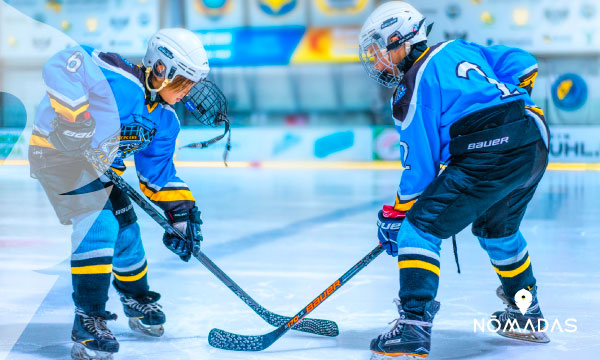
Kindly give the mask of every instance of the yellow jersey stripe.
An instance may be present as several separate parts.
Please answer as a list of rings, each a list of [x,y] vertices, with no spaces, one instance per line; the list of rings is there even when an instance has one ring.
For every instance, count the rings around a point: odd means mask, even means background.
[[[499,268],[494,267],[495,270],[501,277],[506,278],[511,278],[516,276],[524,272],[530,265],[530,258],[528,257],[526,261],[520,266],[516,269],[508,271],[504,271],[497,269]]]
[[[144,184],[140,183],[140,188],[143,193],[151,200],[157,202],[182,201],[196,201],[192,194],[190,190],[167,190],[155,192],[150,189]]]
[[[80,107],[75,110],[73,110],[63,105],[51,97],[50,96],[50,101],[51,105],[57,113],[62,115],[70,121],[75,122],[78,116],[89,108],[89,104],[86,104]]]
[[[136,281],[140,279],[147,273],[148,265],[146,265],[143,270],[139,273],[135,275],[127,276],[119,275],[113,272],[114,275],[117,280],[125,282],[131,282]]]
[[[45,138],[41,137],[37,135],[31,135],[29,144],[35,146],[43,147],[48,148],[55,149],[55,147]]]
[[[432,272],[439,276],[440,275],[440,271],[439,267],[427,262],[419,260],[402,260],[404,261],[399,261],[398,264],[399,269],[414,268],[418,268],[431,271]]]
[[[110,274],[112,271],[112,264],[106,264],[104,265],[93,265],[78,267],[72,267],[71,270],[72,274],[80,275],[95,274]]]
[[[533,87],[535,83],[538,73],[536,70],[535,72],[531,74],[527,77],[521,81],[521,83],[517,86],[526,88],[525,87],[529,86]]]
[[[407,202],[401,203],[397,196],[396,201],[394,207],[395,210],[399,211],[403,211],[405,212],[411,209],[417,199],[412,200]]]
[[[525,106],[525,108],[532,111],[541,116],[544,116],[544,113],[542,109],[537,107]]]

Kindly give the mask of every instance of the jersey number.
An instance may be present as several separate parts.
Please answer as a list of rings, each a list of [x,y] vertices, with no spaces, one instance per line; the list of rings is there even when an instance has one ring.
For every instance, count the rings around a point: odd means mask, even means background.
[[[77,70],[81,67],[82,63],[82,60],[83,56],[81,52],[78,51],[74,53],[67,59],[66,68],[67,70],[73,73],[77,72]]]
[[[490,83],[494,85],[499,89],[502,94],[501,99],[505,99],[513,96],[517,96],[522,95],[519,91],[515,89],[512,93],[506,85],[507,84],[502,83],[495,79],[488,77],[482,69],[478,65],[464,61],[457,66],[457,77],[462,78],[469,80],[469,73],[471,70],[475,71],[481,75]]]

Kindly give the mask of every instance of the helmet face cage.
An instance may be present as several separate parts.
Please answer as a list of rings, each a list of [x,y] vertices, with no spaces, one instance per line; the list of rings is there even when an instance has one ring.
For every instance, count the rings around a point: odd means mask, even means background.
[[[403,74],[393,62],[390,53],[387,49],[385,44],[380,37],[373,36],[359,46],[359,56],[365,70],[370,78],[371,78],[381,85],[390,88],[397,86],[400,82],[403,76]]]
[[[208,80],[203,80],[193,86],[188,94],[184,98],[184,103],[186,107],[191,113],[193,117],[203,125],[214,127],[219,126],[226,119],[227,113],[227,102],[226,98],[220,89],[212,82]]]

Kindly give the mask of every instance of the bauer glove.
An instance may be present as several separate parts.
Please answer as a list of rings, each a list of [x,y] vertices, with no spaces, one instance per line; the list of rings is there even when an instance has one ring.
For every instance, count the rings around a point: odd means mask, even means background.
[[[203,222],[200,218],[200,212],[197,207],[195,207],[189,210],[175,211],[169,211],[165,212],[168,220],[173,226],[175,228],[185,235],[186,239],[184,240],[177,237],[166,232],[163,237],[163,242],[167,248],[173,252],[186,262],[190,259],[192,255],[197,254],[200,250],[200,243],[203,239],[200,226]]]
[[[83,156],[85,150],[91,146],[95,130],[96,124],[94,119],[89,112],[84,112],[77,117],[76,122],[72,122],[61,116],[54,118],[51,122],[54,131],[50,132],[48,139],[55,149],[70,157],[78,157]]]
[[[378,237],[380,245],[386,250],[387,254],[394,256],[398,256],[398,247],[396,239],[401,225],[406,215],[405,211],[399,211],[394,209],[393,206],[388,205],[384,205],[382,210],[379,211],[378,216]]]

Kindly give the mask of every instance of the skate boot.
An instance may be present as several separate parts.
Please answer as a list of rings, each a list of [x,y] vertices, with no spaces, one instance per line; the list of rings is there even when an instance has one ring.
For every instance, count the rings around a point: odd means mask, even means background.
[[[542,343],[547,343],[551,341],[544,331],[548,327],[545,321],[538,302],[536,288],[531,290],[532,297],[532,301],[524,315],[523,315],[513,299],[509,299],[504,293],[502,285],[496,291],[497,296],[507,305],[505,311],[498,311],[492,314],[491,318],[498,334],[502,336],[520,340]]]
[[[427,303],[425,307],[423,316],[403,310],[400,300],[395,300],[398,307],[400,317],[395,322],[391,330],[380,335],[371,341],[370,348],[373,353],[371,360],[392,358],[411,359],[426,358],[429,354],[431,339],[431,330],[433,318],[440,308],[440,303],[434,300]]]
[[[129,318],[129,327],[133,330],[149,336],[159,337],[164,334],[164,329],[163,325],[167,319],[161,309],[161,305],[156,302],[160,299],[160,294],[150,291],[146,295],[134,298],[120,293],[120,299],[123,305],[125,315]]]
[[[75,313],[75,318],[72,333],[72,338],[74,342],[71,352],[71,356],[73,360],[109,360],[113,359],[113,354],[119,351],[119,344],[115,337],[106,325],[106,321],[111,320],[116,320],[117,316],[109,312],[102,314],[87,315],[82,309],[76,308]]]

